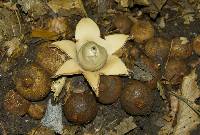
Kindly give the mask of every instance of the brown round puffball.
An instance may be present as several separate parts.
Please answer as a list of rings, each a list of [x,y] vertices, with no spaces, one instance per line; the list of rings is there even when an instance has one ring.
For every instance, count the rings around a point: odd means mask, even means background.
[[[153,26],[149,21],[143,20],[140,20],[136,21],[133,25],[131,29],[130,35],[134,38],[135,41],[139,43],[143,43],[148,40],[152,38],[153,36],[154,38],[154,35],[155,31]]]
[[[50,87],[51,81],[49,76],[44,69],[35,64],[30,64],[26,65],[18,71],[14,78],[14,80],[16,87],[17,92],[26,99],[28,100],[35,101],[41,100],[47,96],[50,91]]]
[[[101,76],[99,90],[98,101],[101,103],[105,104],[109,104],[113,103],[117,100],[121,93],[122,87],[122,81],[120,77],[114,76]]]
[[[152,106],[154,101],[154,97],[151,90],[144,84],[141,82],[135,80],[131,80],[125,87],[120,98],[121,105],[124,110],[128,113],[132,115],[145,115],[150,113],[151,111]]]
[[[22,97],[17,93],[13,90],[11,90],[5,95],[3,105],[4,105],[4,109],[9,112],[16,115],[22,116],[26,114],[31,103],[27,100]]]
[[[82,124],[87,123],[94,119],[97,114],[97,109],[98,111],[96,100],[94,96],[91,92],[86,91],[84,92],[76,93],[72,93],[67,99],[65,104],[64,105],[64,112],[66,119],[77,124]]]

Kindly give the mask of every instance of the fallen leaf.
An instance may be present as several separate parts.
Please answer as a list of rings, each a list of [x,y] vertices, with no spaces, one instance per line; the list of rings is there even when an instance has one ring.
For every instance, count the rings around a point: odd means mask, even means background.
[[[55,32],[51,32],[47,30],[41,29],[34,29],[33,31],[32,29],[31,37],[35,37],[44,39],[49,40],[54,40],[58,39],[59,35]]]
[[[129,116],[131,117],[125,118],[118,124],[120,125],[118,125],[113,129],[115,130],[112,130],[107,134],[112,135],[123,135],[127,133],[137,127],[137,126],[134,122],[133,117]]]
[[[197,127],[198,124],[200,124],[200,120],[199,115],[194,111],[199,109],[199,106],[194,103],[195,99],[199,97],[200,95],[200,91],[197,84],[196,79],[197,79],[197,75],[194,70],[192,73],[185,77],[184,77],[182,85],[181,94],[182,92],[181,97],[182,97],[179,101],[179,110],[177,116],[177,124],[174,129],[174,135],[189,135],[191,130]],[[183,100],[183,99],[187,99],[188,100]]]
[[[83,5],[83,4],[82,0],[50,0],[52,1],[48,2],[48,6],[56,13],[60,12],[58,11],[62,9],[69,11],[70,9],[71,14],[78,14],[82,13],[83,15],[87,16],[87,14]]]
[[[171,95],[170,96],[170,103],[169,107],[170,105],[169,113],[168,113],[162,117],[162,122],[164,125],[160,130],[158,134],[159,135],[171,135],[173,132],[173,124],[176,120],[176,115],[178,111],[179,107],[179,98],[178,100],[175,96]]]

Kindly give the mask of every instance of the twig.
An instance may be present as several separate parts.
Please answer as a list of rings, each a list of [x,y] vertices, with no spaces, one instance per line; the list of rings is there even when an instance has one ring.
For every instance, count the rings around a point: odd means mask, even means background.
[[[188,107],[190,107],[200,118],[200,111],[196,109],[192,106],[192,104],[196,104],[195,103],[182,96],[179,95],[174,92],[170,91],[172,92],[169,92],[170,94],[176,97],[180,100],[184,102],[184,104],[185,102]]]
[[[4,124],[0,121],[0,127],[2,130],[3,135],[8,135],[5,129],[5,128]]]

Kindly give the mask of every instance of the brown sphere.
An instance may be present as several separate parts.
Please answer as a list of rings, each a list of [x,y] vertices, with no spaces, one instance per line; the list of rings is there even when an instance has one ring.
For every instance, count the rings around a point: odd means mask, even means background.
[[[186,42],[180,39],[182,38],[178,37],[176,39],[175,37],[172,41],[172,43],[171,47],[172,45],[170,52],[170,57],[173,58],[180,59],[184,59],[192,55],[192,48],[189,42]]]
[[[93,94],[90,92],[84,91],[86,92],[73,93],[68,97],[65,104],[64,105],[64,112],[67,119],[68,120],[77,124],[82,124],[87,123],[94,119],[97,113],[97,109],[98,111],[96,100]]]
[[[53,131],[46,127],[42,126],[37,126],[39,127],[34,128],[30,131],[26,134],[28,135],[55,135],[55,133]]]
[[[105,104],[109,104],[113,103],[117,100],[121,93],[122,87],[122,82],[121,78],[120,78],[116,76],[101,76],[100,81],[99,92],[98,101],[101,103]]]
[[[28,115],[34,119],[40,119],[44,116],[46,109],[46,105],[44,104],[31,104],[28,110]]]
[[[9,112],[16,115],[22,116],[26,114],[31,103],[27,100],[22,97],[17,93],[13,90],[10,91],[5,95],[3,105],[4,105],[4,109]]]
[[[120,98],[120,101],[123,109],[128,113],[132,115],[145,115],[150,113],[153,103],[154,98],[153,94],[151,90],[149,90],[147,86],[138,81],[132,80],[126,86],[122,92],[122,94]]]
[[[157,61],[158,62],[163,62],[167,57],[169,53],[170,47],[170,43],[166,40],[162,38],[156,37],[158,38],[153,38],[146,43],[145,46],[145,54],[152,59]]]
[[[164,74],[164,79],[166,79],[170,84],[174,85],[179,84],[181,83],[184,76],[187,72],[187,67],[186,63],[182,60],[178,60],[172,59],[173,60],[169,60],[166,66]]]
[[[116,16],[114,20],[114,24],[117,29],[122,33],[126,34],[130,33],[131,25],[132,27],[132,21],[125,15],[116,15]]]
[[[196,37],[193,41],[193,48],[194,52],[198,55],[200,55],[200,35]]]
[[[150,39],[154,36],[154,32],[155,32],[153,25],[148,21],[144,20],[139,20],[135,22],[132,27],[131,30],[130,34],[131,34],[136,42],[141,43],[142,43]]]
[[[50,47],[51,44],[49,43],[44,43],[37,47],[36,51],[36,55],[35,62],[37,63],[49,73],[51,74],[49,75],[54,75],[59,68],[60,67],[62,66],[67,59],[67,55],[65,54],[60,50],[59,49]]]
[[[42,99],[47,96],[50,91],[50,82],[51,84],[50,78],[47,74],[42,68],[37,65],[33,64],[28,64],[20,70],[18,72],[14,78],[14,80],[16,87],[17,92],[22,96],[28,100],[35,101],[41,100]]]

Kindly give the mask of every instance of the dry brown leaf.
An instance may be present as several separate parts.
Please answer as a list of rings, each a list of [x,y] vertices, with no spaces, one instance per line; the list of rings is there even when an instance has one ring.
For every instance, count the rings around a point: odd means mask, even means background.
[[[171,95],[170,96],[170,109],[169,113],[165,115],[162,117],[163,121],[162,123],[165,125],[160,129],[160,130],[158,134],[159,135],[171,135],[173,132],[173,124],[175,120],[176,122],[176,115],[178,111],[179,107],[179,98],[178,100],[175,96]]]
[[[48,1],[48,6],[56,13],[60,12],[58,11],[62,9],[69,11],[70,9],[70,13],[73,14],[78,14],[82,13],[83,15],[87,16],[87,14],[83,5],[82,0],[53,0],[49,2]]]
[[[200,123],[199,113],[197,112],[199,108],[199,106],[194,103],[195,99],[199,97],[200,95],[200,91],[196,82],[197,76],[194,70],[188,76],[184,77],[182,84],[181,90],[175,93],[173,91],[170,96],[170,112],[163,117],[163,123],[164,125],[160,130],[158,134],[159,135],[172,135],[170,134],[177,135],[189,135],[191,130],[197,127],[198,123],[199,125]],[[173,124],[177,123],[176,124],[176,125]]]
[[[127,133],[137,127],[137,126],[134,121],[132,116],[131,116],[127,118],[125,118],[118,124],[120,125],[118,125],[113,129],[115,130],[111,130],[108,134],[109,135],[123,135]]]
[[[192,73],[185,77],[184,77],[182,85],[181,96],[182,97],[185,99],[187,99],[188,102],[192,103],[190,108],[183,100],[179,100],[179,110],[177,116],[177,124],[174,129],[174,135],[189,135],[191,130],[197,127],[198,124],[200,124],[200,119],[199,115],[192,109],[197,109],[200,107],[194,103],[195,99],[199,97],[200,95],[200,91],[197,84],[196,80],[197,78],[197,74],[193,70]]]
[[[48,40],[54,40],[58,39],[59,35],[55,32],[51,32],[47,30],[41,29],[34,29],[33,31],[32,29],[31,37],[36,37]]]

